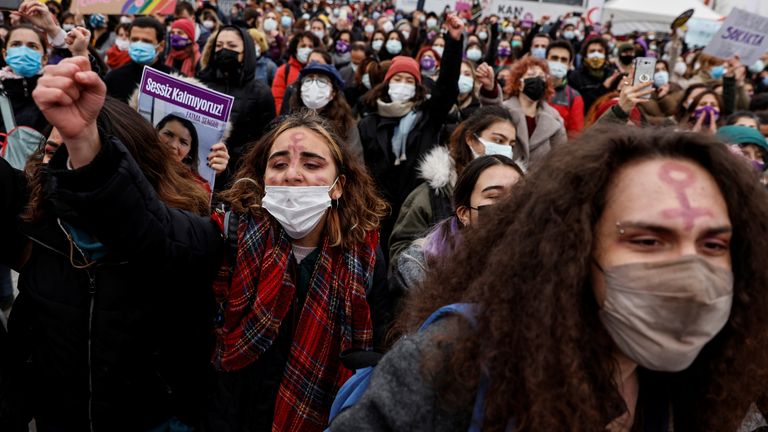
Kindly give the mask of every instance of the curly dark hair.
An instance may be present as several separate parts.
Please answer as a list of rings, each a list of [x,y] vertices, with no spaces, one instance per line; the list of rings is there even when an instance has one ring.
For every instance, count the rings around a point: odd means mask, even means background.
[[[602,431],[615,413],[606,403],[618,393],[613,378],[618,367],[610,354],[616,349],[601,323],[590,277],[596,238],[595,227],[605,207],[607,191],[617,171],[633,162],[658,158],[684,159],[699,165],[713,176],[727,205],[733,229],[731,251],[734,292],[731,312],[725,327],[705,346],[689,369],[674,374],[645,371],[639,376],[641,388],[649,375],[668,383],[676,431],[736,431],[751,403],[759,399],[768,381],[768,299],[763,290],[768,284],[768,257],[760,240],[768,237],[768,194],[751,170],[744,169],[744,162],[711,137],[692,133],[614,126],[610,129],[593,128],[569,146],[553,149],[544,163],[514,187],[509,198],[490,211],[481,228],[466,230],[463,245],[448,263],[430,273],[425,287],[408,300],[398,325],[411,332],[438,307],[459,301],[475,303],[478,308],[476,327],[464,325],[455,333],[440,338],[451,345],[449,361],[441,365],[437,390],[451,404],[476,392],[479,370],[488,371],[491,377],[485,404],[484,430],[503,431],[512,417],[518,430],[545,431]],[[441,364],[446,352],[426,356],[423,367]]]

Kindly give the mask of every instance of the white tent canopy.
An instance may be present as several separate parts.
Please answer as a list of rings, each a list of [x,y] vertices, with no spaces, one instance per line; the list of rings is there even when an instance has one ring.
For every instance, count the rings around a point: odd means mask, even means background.
[[[694,9],[693,17],[706,20],[718,20],[723,17],[697,0],[610,0],[604,6],[602,16],[602,22],[612,21],[612,32],[617,35],[629,33],[636,30],[642,32],[651,31],[668,32],[672,21],[683,12],[689,9]]]

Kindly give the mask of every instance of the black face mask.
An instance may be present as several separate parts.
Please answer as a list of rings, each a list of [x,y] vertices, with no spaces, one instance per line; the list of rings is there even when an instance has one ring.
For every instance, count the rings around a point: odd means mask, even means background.
[[[544,93],[546,88],[546,84],[543,78],[539,77],[533,77],[531,78],[526,78],[524,81],[523,93],[529,98],[534,101],[537,101],[541,99]]]
[[[624,65],[630,65],[634,59],[636,57],[633,55],[620,55],[619,57],[619,61]]]
[[[223,72],[230,73],[235,72],[239,69],[241,65],[238,59],[239,53],[235,51],[224,48],[224,49],[215,52],[215,59],[217,67]]]

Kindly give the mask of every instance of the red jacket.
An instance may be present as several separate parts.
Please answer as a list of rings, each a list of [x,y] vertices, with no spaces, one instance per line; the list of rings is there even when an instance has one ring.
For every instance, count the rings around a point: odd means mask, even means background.
[[[297,80],[300,72],[303,66],[295,57],[291,56],[288,63],[284,64],[277,68],[272,85],[272,93],[275,102],[276,114],[280,114],[283,101],[283,97],[286,91],[287,87]]]
[[[565,127],[569,138],[574,138],[580,134],[584,127],[584,103],[581,95],[574,89],[566,84],[566,85],[556,88],[556,93],[549,102],[552,107],[557,110],[561,117],[563,118]]]

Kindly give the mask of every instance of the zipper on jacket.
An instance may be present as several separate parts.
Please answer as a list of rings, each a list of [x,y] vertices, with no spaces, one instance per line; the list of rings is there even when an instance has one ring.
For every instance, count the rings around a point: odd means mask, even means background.
[[[88,410],[90,431],[94,432],[93,419],[93,382],[92,359],[92,328],[95,298],[96,289],[95,276],[90,270],[86,270],[89,280],[89,297],[90,299],[89,304],[88,327],[88,362],[89,384],[89,395]]]

